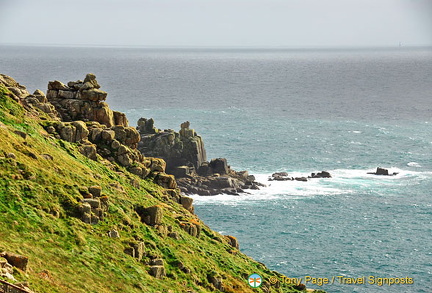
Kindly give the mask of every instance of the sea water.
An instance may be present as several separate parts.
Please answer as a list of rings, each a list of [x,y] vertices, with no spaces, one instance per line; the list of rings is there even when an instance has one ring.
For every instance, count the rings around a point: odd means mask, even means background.
[[[89,72],[95,73],[103,89],[109,93],[107,101],[113,109],[125,112],[133,126],[140,117],[155,118],[157,128],[179,130],[180,123],[189,120],[192,127],[203,137],[209,158],[225,157],[234,169],[248,171],[268,187],[237,196],[222,195],[209,197],[194,196],[196,212],[213,230],[239,238],[241,251],[291,278],[300,278],[311,288],[322,288],[330,292],[432,292],[432,196],[432,48],[302,50],[282,49],[172,49],[0,47],[0,72],[12,76],[32,91],[38,88],[45,90],[49,80],[67,81],[81,79]],[[333,178],[281,182],[267,180],[273,172],[284,171],[295,177],[323,170],[329,171]],[[379,278],[396,281],[410,277],[415,284],[394,285],[380,284]],[[378,166],[388,168],[396,176],[378,176],[370,175]],[[318,279],[328,280],[334,284],[319,284]],[[366,284],[351,284],[357,277]]]

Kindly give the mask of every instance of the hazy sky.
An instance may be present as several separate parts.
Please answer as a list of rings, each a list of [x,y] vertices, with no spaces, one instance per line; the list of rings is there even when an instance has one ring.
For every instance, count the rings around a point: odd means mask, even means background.
[[[153,46],[209,46],[306,47],[368,46],[397,46],[400,42],[404,45],[432,45],[432,0],[72,0],[0,0],[0,44],[35,44]]]

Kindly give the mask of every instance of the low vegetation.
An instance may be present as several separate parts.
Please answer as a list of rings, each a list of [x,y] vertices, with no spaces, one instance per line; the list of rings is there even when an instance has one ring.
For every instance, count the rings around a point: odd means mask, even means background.
[[[26,271],[14,268],[14,283],[28,282],[28,286],[35,292],[200,292],[299,292],[286,284],[271,285],[267,283],[257,289],[250,288],[246,278],[255,272],[267,280],[272,276],[283,278],[279,273],[274,272],[243,254],[233,244],[237,241],[232,237],[226,237],[211,230],[195,215],[167,197],[165,190],[148,179],[142,179],[123,168],[106,160],[94,161],[86,157],[79,152],[77,143],[71,143],[55,138],[47,133],[44,128],[49,118],[28,112],[17,102],[8,96],[8,90],[0,85],[0,252],[7,251],[28,257],[29,261]],[[88,224],[81,219],[83,200],[92,197],[89,187],[100,189],[99,199],[107,203],[103,217],[95,224]],[[139,209],[157,206],[161,217],[157,223],[146,223]],[[152,267],[162,267],[161,271],[155,272]],[[192,234],[190,227],[197,227]]]

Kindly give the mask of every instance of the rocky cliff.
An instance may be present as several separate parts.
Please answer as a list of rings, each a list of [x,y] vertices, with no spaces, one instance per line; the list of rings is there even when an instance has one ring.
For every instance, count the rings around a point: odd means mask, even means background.
[[[180,195],[174,176],[164,173],[166,165],[162,159],[143,156],[136,148],[140,138],[136,129],[129,127],[123,114],[116,114],[103,101],[107,95],[100,88],[94,75],[88,75],[84,81],[65,84],[50,81],[47,96],[39,90],[31,94],[24,87],[8,76],[0,74],[0,279],[13,283],[23,290],[37,292],[172,292],[297,292],[305,287],[267,281],[273,276],[280,281],[284,277],[241,253],[235,237],[222,235],[211,230],[193,212],[193,199]],[[263,278],[261,289],[253,289],[248,285],[247,276],[258,272]]]
[[[141,138],[137,148],[146,156],[162,158],[167,162],[167,173],[175,175],[178,184],[182,192],[186,194],[215,195],[223,193],[237,195],[247,189],[257,189],[263,185],[255,181],[255,177],[251,175],[246,171],[237,172],[231,169],[225,158],[212,159],[209,163],[207,160],[203,139],[191,128],[189,120],[181,124],[179,132],[170,129],[166,130],[162,130],[155,127],[153,119],[140,118],[137,127]]]

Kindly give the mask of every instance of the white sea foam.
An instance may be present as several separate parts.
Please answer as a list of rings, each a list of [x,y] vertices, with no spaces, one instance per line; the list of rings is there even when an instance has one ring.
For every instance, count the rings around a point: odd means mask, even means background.
[[[416,162],[411,162],[407,163],[407,166],[419,168],[423,167],[418,163]]]
[[[233,206],[247,204],[255,202],[277,200],[283,198],[289,200],[296,200],[316,196],[326,196],[344,194],[350,194],[361,191],[366,191],[375,190],[379,194],[377,189],[386,186],[390,187],[402,184],[415,184],[419,181],[427,177],[432,179],[432,172],[422,172],[405,170],[398,168],[390,168],[388,173],[398,173],[393,176],[379,176],[367,173],[375,172],[375,169],[341,169],[329,170],[333,178],[309,178],[308,182],[296,181],[268,181],[272,174],[254,174],[257,181],[267,185],[259,190],[247,190],[247,192],[236,196],[224,194],[213,196],[203,196],[193,195],[196,204],[209,204],[214,203]],[[306,172],[289,172],[289,177],[305,177],[311,174]]]

